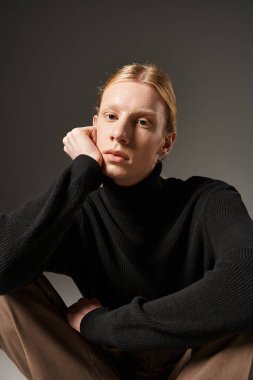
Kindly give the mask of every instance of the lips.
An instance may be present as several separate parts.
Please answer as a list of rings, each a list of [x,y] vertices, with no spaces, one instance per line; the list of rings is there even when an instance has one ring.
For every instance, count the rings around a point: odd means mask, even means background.
[[[112,154],[112,155],[121,157],[125,159],[125,160],[129,160],[129,158],[124,152],[117,150],[109,150],[102,152],[105,154]]]

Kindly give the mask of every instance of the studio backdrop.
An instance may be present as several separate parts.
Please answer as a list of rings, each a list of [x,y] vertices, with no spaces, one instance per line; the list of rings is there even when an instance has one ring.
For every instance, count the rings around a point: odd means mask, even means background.
[[[72,161],[64,152],[62,138],[73,128],[91,124],[98,89],[109,75],[122,65],[132,63],[155,63],[169,73],[175,88],[178,104],[178,136],[174,148],[163,164],[163,176],[185,179],[194,175],[198,175],[221,179],[235,186],[240,193],[251,217],[253,216],[253,179],[252,172],[253,156],[252,95],[253,81],[252,73],[253,61],[253,2],[249,0],[189,0],[123,1],[113,0],[97,1],[87,0],[55,1],[1,0],[0,5],[0,37],[1,41],[0,80],[0,126],[1,130],[0,169],[1,186],[0,191],[0,211],[7,214],[47,188]],[[64,276],[47,275],[68,304],[75,302],[79,295],[71,280]],[[24,379],[0,351],[0,380]]]

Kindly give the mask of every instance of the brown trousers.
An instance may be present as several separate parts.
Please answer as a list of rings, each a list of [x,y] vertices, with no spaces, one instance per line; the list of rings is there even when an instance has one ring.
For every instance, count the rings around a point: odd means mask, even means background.
[[[65,315],[66,305],[46,277],[42,275],[32,284],[0,297],[0,346],[28,380],[115,380],[123,379],[132,380],[136,379],[175,380],[253,380],[253,332],[234,334],[221,338],[204,345],[197,349],[189,349],[184,352],[176,350],[130,352],[99,346],[88,341],[68,325]]]

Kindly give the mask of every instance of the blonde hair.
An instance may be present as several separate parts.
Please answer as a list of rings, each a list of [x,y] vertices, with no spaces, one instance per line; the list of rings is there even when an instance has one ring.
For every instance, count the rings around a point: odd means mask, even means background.
[[[144,64],[134,63],[132,64],[125,65],[118,69],[114,74],[110,75],[106,81],[103,86],[99,87],[98,97],[97,104],[95,107],[95,113],[99,114],[99,111],[104,91],[112,84],[126,79],[135,80],[139,81],[139,82],[148,84],[154,87],[165,102],[167,113],[167,120],[166,129],[168,133],[176,131],[176,113],[177,115],[176,99],[171,80],[166,72],[154,64],[148,63]]]

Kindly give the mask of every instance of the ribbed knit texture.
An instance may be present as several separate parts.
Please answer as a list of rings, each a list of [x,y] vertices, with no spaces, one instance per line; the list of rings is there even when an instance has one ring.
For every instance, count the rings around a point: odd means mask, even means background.
[[[131,351],[193,347],[227,333],[253,329],[253,223],[236,189],[223,181],[194,176],[185,181],[174,178],[164,179],[160,177],[161,163],[157,164],[151,174],[138,184],[128,187],[118,186],[109,178],[102,175],[101,169],[94,159],[80,154],[49,189],[9,215],[1,215],[0,292],[6,293],[17,287],[28,283],[40,273],[46,270],[71,276],[84,296],[98,298],[103,306],[87,314],[81,322],[81,333],[93,343],[115,347]]]
[[[98,188],[102,180],[101,168],[95,160],[88,156],[80,155],[74,160],[72,165],[65,169],[62,174],[47,190],[30,200],[23,206],[7,215],[0,214],[0,293],[5,293],[20,286],[28,283],[38,275],[44,268],[48,260],[57,246],[69,229],[74,220],[75,213],[87,196],[91,191]]]

